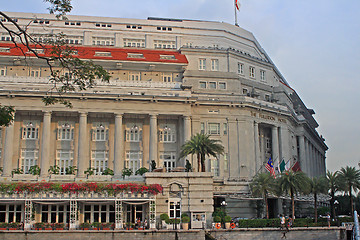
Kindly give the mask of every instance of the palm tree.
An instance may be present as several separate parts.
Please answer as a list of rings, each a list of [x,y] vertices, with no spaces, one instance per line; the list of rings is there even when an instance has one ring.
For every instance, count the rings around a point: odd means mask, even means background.
[[[338,171],[334,172],[327,171],[326,178],[328,183],[328,187],[330,198],[331,196],[330,202],[331,212],[332,218],[335,218],[335,209],[334,205],[335,199],[335,193],[340,190],[338,175]]]
[[[313,194],[314,196],[314,204],[315,218],[315,222],[317,222],[317,198],[318,194],[323,193],[327,193],[327,182],[325,177],[314,177],[310,179],[309,178],[310,187],[309,192]]]
[[[274,177],[269,174],[271,173],[261,173],[257,175],[256,175],[250,184],[250,188],[253,196],[257,197],[261,196],[262,197],[266,207],[266,216],[268,220],[269,218],[269,213],[268,198],[268,194],[274,192],[275,190],[275,184]]]
[[[355,167],[351,167],[347,166],[345,168],[341,168],[338,174],[339,181],[341,188],[344,192],[349,194],[351,207],[352,212],[351,213],[353,217],[353,215],[354,209],[352,195],[352,191],[356,191],[360,189],[360,170],[355,169]]]
[[[192,136],[190,140],[188,141],[181,147],[180,158],[182,158],[190,154],[193,155],[194,153],[197,157],[198,163],[198,171],[205,172],[205,156],[210,156],[210,155],[216,158],[217,158],[217,155],[220,155],[224,153],[224,147],[218,142],[222,142],[219,140],[210,139],[208,135],[200,133],[197,134],[193,136]],[[201,167],[200,169],[200,165],[201,163]]]
[[[281,174],[280,179],[279,177],[277,181],[279,189],[279,192],[287,194],[289,194],[291,198],[292,210],[292,218],[294,221],[295,211],[294,197],[297,193],[301,192],[305,192],[309,190],[309,179],[306,175],[306,174],[300,171],[295,172],[291,170],[285,172]]]

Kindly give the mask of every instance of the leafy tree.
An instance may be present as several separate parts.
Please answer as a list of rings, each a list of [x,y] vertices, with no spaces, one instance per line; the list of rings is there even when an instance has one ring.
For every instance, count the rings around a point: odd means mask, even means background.
[[[266,207],[266,216],[268,220],[269,218],[269,212],[268,199],[268,195],[269,193],[273,193],[275,190],[275,184],[274,177],[269,174],[271,173],[261,173],[257,175],[256,175],[252,181],[250,185],[250,188],[253,196],[258,197],[262,197],[264,203]]]
[[[317,198],[318,194],[323,193],[327,193],[327,182],[325,177],[314,177],[309,179],[310,187],[309,191],[314,197],[314,204],[315,218],[315,222],[317,222],[318,215],[317,208]]]
[[[279,191],[283,194],[289,194],[291,199],[292,211],[292,217],[294,221],[295,211],[295,203],[294,199],[295,195],[301,192],[308,192],[310,188],[309,179],[306,175],[306,174],[300,171],[295,172],[291,170],[289,171],[285,171],[285,172],[281,174],[280,178],[278,178],[277,182]]]
[[[212,156],[216,158],[217,158],[218,153],[220,156],[224,151],[224,147],[218,142],[222,142],[219,140],[210,139],[208,135],[200,133],[197,134],[193,136],[192,136],[190,140],[188,141],[181,147],[180,158],[182,158],[190,154],[192,154],[190,155],[196,154],[198,161],[198,171],[205,172],[205,156]],[[200,165],[201,163],[201,167],[200,169]]]
[[[37,40],[27,31],[32,22],[31,20],[26,26],[21,26],[4,12],[0,11],[0,16],[12,25],[5,24],[0,20],[0,27],[4,29],[10,36],[15,48],[20,49],[26,61],[28,51],[36,56],[36,58],[43,60],[50,70],[50,74],[49,83],[51,83],[46,97],[43,98],[43,102],[47,105],[58,103],[62,104],[68,107],[72,107],[72,103],[63,96],[67,93],[81,91],[96,85],[96,78],[107,83],[110,79],[110,74],[102,67],[95,64],[91,61],[85,61],[74,57],[74,50],[66,44],[66,36],[63,34],[57,34],[49,35],[41,42]],[[56,17],[66,19],[65,15],[72,10],[71,0],[43,0],[51,5],[48,9],[51,14],[56,14]],[[14,118],[14,108],[10,106],[0,106],[0,126],[8,126]],[[45,56],[38,53],[39,47],[50,53]],[[69,73],[64,75],[63,72]]]
[[[343,166],[340,170],[338,174],[338,177],[340,185],[340,189],[342,190],[349,195],[350,201],[351,211],[352,217],[354,213],[353,199],[352,194],[353,190],[355,192],[360,189],[360,170],[355,169],[355,167],[346,166],[345,169]]]
[[[330,201],[330,205],[332,218],[336,218],[334,217],[336,216],[334,203],[335,201],[335,193],[340,190],[338,175],[338,171],[334,172],[327,171],[326,177],[328,184],[328,188],[329,194],[331,198]]]

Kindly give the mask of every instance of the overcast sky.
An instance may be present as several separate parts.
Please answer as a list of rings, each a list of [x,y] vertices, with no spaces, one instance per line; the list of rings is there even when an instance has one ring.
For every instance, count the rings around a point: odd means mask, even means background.
[[[296,90],[308,108],[313,108],[316,113],[315,117],[320,126],[317,130],[324,137],[329,148],[327,155],[327,166],[329,170],[334,171],[345,165],[356,166],[360,159],[360,154],[356,151],[360,149],[360,72],[360,0],[348,0],[344,1],[332,0],[240,0],[241,8],[238,14],[239,26],[252,32],[291,86]],[[150,16],[158,17],[222,21],[234,24],[234,11],[233,0],[85,0],[73,0],[74,9],[71,14],[78,15],[135,18],[145,19]],[[3,0],[1,4],[1,11],[8,11],[42,13],[47,13],[46,6],[42,0],[23,0],[7,1]]]

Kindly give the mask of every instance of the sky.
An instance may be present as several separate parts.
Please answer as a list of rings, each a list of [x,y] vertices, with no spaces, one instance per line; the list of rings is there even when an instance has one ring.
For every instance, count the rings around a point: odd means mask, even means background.
[[[344,1],[330,0],[239,0],[242,5],[238,14],[238,22],[241,27],[253,33],[292,88],[294,88],[307,107],[315,110],[315,119],[320,125],[317,131],[326,139],[326,143],[329,148],[327,152],[327,168],[332,172],[346,166],[357,166],[360,161],[360,154],[356,151],[360,149],[360,81],[358,72],[360,68],[360,0],[348,0]],[[234,0],[102,0],[72,0],[73,8],[71,14],[78,15],[145,19],[149,17],[157,17],[187,19],[206,20],[234,23]],[[1,11],[48,13],[46,4],[41,0],[22,0],[8,1],[2,0]]]

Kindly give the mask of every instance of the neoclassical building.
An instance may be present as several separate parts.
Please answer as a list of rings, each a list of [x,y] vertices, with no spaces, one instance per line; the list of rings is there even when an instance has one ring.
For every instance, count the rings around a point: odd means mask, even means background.
[[[14,106],[16,110],[14,123],[0,130],[0,143],[2,174],[1,181],[5,183],[28,181],[74,182],[117,182],[132,181],[149,184],[160,183],[164,189],[162,194],[139,197],[123,196],[109,199],[105,196],[85,197],[77,200],[69,196],[60,207],[53,203],[60,199],[55,196],[38,199],[33,196],[24,196],[12,204],[5,193],[0,200],[0,221],[25,221],[26,206],[35,208],[36,221],[71,221],[63,217],[59,218],[59,207],[80,211],[80,217],[73,219],[73,224],[85,221],[114,222],[135,222],[137,218],[150,220],[151,204],[156,205],[156,216],[167,212],[172,218],[186,212],[192,215],[192,224],[197,227],[195,221],[210,222],[213,208],[225,200],[227,209],[231,216],[256,217],[256,211],[249,192],[249,182],[255,174],[265,170],[264,165],[271,156],[276,167],[282,159],[290,165],[299,162],[301,169],[310,177],[324,175],[326,171],[325,158],[327,147],[324,139],[316,130],[318,124],[314,118],[315,111],[307,108],[297,93],[285,79],[251,33],[239,27],[219,22],[173,19],[150,18],[146,20],[79,16],[70,16],[65,20],[59,20],[48,14],[18,13],[6,13],[21,26],[28,26],[28,31],[36,41],[41,41],[51,34],[65,33],[68,44],[73,47],[76,57],[94,62],[104,67],[112,76],[109,83],[97,82],[96,87],[65,95],[73,103],[73,108],[67,108],[59,104],[46,107],[41,100],[53,85],[49,81],[50,70],[45,63],[30,53],[24,58],[22,52],[15,48],[10,36],[4,29],[0,29],[0,94],[1,104]],[[191,173],[179,172],[185,164],[185,159],[179,159],[180,149],[183,143],[199,132],[209,134],[211,138],[221,140],[226,152],[217,158],[206,158],[206,173],[196,173],[196,157],[187,156],[195,171]],[[147,173],[143,176],[134,175],[140,167],[150,168],[151,161],[155,161],[158,168],[164,168],[166,172]],[[281,200],[271,199],[275,213],[285,211],[286,205]],[[29,169],[36,164],[41,170],[39,177],[31,175]],[[123,180],[122,173],[124,168],[131,169],[133,176]],[[59,166],[59,173],[55,175],[48,172],[51,166]],[[77,167],[77,174],[67,174],[68,167]],[[114,171],[114,176],[102,175],[107,168]],[[45,56],[49,54],[46,50],[38,48],[38,54]],[[5,25],[12,26],[6,19],[1,19]],[[93,171],[93,176],[86,173],[90,167]],[[122,212],[121,219],[113,217]]]

